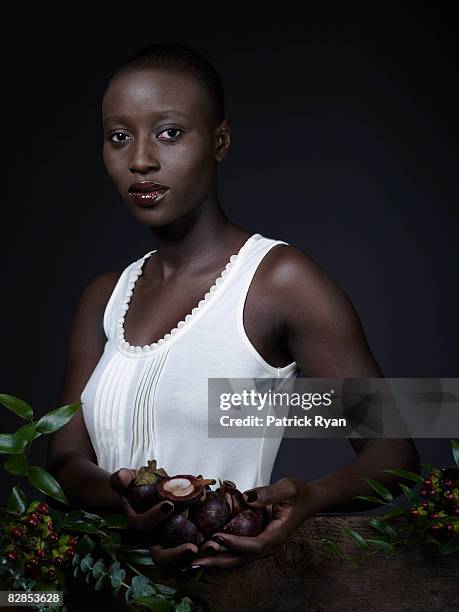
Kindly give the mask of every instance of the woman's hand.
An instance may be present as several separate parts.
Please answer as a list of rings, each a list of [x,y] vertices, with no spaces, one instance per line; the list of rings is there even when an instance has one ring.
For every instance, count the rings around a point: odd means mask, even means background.
[[[244,492],[243,496],[248,505],[254,507],[267,506],[271,516],[270,522],[258,536],[252,537],[237,536],[217,532],[208,540],[201,545],[198,555],[193,561],[190,569],[201,567],[213,569],[227,569],[244,564],[268,554],[276,547],[283,543],[294,530],[309,516],[319,509],[315,507],[316,502],[313,491],[308,484],[293,478],[285,478],[272,485],[257,488]]]
[[[198,551],[198,547],[191,543],[184,544],[173,548],[165,548],[153,544],[155,537],[154,531],[174,509],[174,503],[167,501],[159,503],[144,513],[138,513],[134,511],[127,498],[126,493],[131,483],[137,476],[137,469],[122,468],[111,475],[109,481],[110,486],[120,495],[121,502],[128,519],[129,528],[138,534],[140,532],[145,534],[145,544],[149,550],[153,561],[158,565],[169,567],[176,567],[188,563],[195,556]]]

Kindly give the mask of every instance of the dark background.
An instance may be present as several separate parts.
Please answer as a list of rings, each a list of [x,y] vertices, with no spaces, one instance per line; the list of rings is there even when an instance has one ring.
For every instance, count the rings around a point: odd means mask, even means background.
[[[231,219],[248,230],[288,242],[304,250],[334,277],[351,299],[361,318],[372,350],[386,377],[458,377],[457,178],[457,45],[449,3],[368,3],[332,2],[227,4],[204,2],[195,4],[136,3],[131,10],[93,8],[90,14],[18,10],[4,27],[12,36],[4,52],[4,86],[7,175],[7,193],[2,206],[2,366],[0,370],[0,391],[29,400],[38,415],[55,407],[63,375],[69,329],[77,301],[86,284],[102,272],[122,269],[154,247],[149,231],[131,218],[105,171],[102,158],[101,96],[112,71],[134,50],[156,41],[184,42],[205,54],[216,67],[225,86],[228,118],[232,121],[232,150],[220,168],[220,200]],[[287,475],[313,480],[348,463],[355,456],[347,440],[284,440],[273,473],[273,481]],[[422,462],[451,464],[450,440],[417,439]],[[23,423],[0,406],[0,432],[10,432]],[[45,437],[36,441],[31,463],[45,466]]]

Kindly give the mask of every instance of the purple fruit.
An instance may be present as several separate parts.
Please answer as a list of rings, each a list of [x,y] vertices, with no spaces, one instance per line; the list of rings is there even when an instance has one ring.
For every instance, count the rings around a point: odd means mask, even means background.
[[[170,501],[174,504],[175,509],[179,512],[186,509],[190,505],[198,503],[203,497],[207,486],[211,484],[215,484],[215,480],[211,479],[205,479],[191,475],[178,475],[162,479],[157,484],[157,494],[162,499]]]
[[[242,536],[256,536],[262,531],[266,521],[265,508],[249,508],[233,517],[221,530],[222,533],[225,533]]]
[[[155,460],[148,460],[148,466],[144,466],[139,469],[137,477],[131,484],[127,492],[127,499],[134,510],[138,513],[143,513],[149,510],[160,501],[157,491],[158,482],[167,477],[166,472],[161,468],[157,468]]]
[[[217,492],[224,497],[229,505],[231,513],[231,517],[233,517],[249,507],[245,502],[241,492],[236,488],[235,484],[230,481],[226,480],[220,484],[220,486],[217,490]]]
[[[218,531],[231,519],[231,511],[227,500],[219,492],[206,492],[205,500],[189,509],[189,518],[197,527],[200,532],[207,538],[217,531]]]
[[[173,512],[170,516],[165,519],[160,525],[157,530],[157,540],[160,545],[167,548],[175,547],[185,543],[192,543],[198,546],[204,541],[204,537],[193,523],[178,512]]]

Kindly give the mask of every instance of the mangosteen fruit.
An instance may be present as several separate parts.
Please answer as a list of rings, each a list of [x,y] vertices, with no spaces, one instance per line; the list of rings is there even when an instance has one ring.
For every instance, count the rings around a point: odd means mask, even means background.
[[[242,493],[237,489],[235,484],[231,481],[227,480],[221,481],[219,480],[220,485],[216,492],[225,498],[229,506],[231,513],[231,517],[233,517],[249,507],[245,502]]]
[[[207,491],[205,495],[205,499],[189,508],[189,517],[203,535],[208,538],[214,533],[222,528],[231,518],[231,510],[227,500],[218,492]]]
[[[144,513],[150,509],[161,500],[157,492],[157,484],[163,479],[169,477],[163,468],[157,468],[157,464],[156,460],[149,460],[147,466],[141,467],[138,471],[137,478],[132,481],[127,491],[126,497],[134,510],[139,513]]]
[[[157,529],[157,542],[162,546],[168,548],[175,547],[185,543],[192,543],[198,546],[206,539],[193,522],[192,522],[181,513],[175,511],[162,522]]]
[[[267,521],[267,516],[265,508],[249,508],[234,516],[221,530],[221,532],[240,536],[257,536],[263,529]]]
[[[186,509],[190,505],[198,503],[202,499],[205,494],[205,486],[215,484],[216,480],[196,477],[192,475],[177,475],[170,477],[164,478],[156,482],[156,490],[159,497],[163,500],[171,501],[174,505],[175,509],[179,512]]]

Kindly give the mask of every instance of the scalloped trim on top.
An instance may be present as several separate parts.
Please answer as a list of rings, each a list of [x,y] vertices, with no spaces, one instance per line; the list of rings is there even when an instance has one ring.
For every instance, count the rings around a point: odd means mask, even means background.
[[[217,292],[232,268],[254,239],[262,236],[259,234],[252,234],[242,246],[237,254],[231,255],[224,269],[204,296],[192,310],[184,319],[178,322],[175,327],[158,340],[148,345],[140,346],[131,345],[125,338],[124,323],[136,282],[138,278],[143,272],[143,267],[144,263],[156,250],[151,251],[138,260],[131,270],[127,284],[127,288],[123,297],[119,315],[116,325],[116,340],[117,344],[122,351],[131,355],[138,355],[149,354],[157,348],[165,344],[185,327],[189,324]]]

